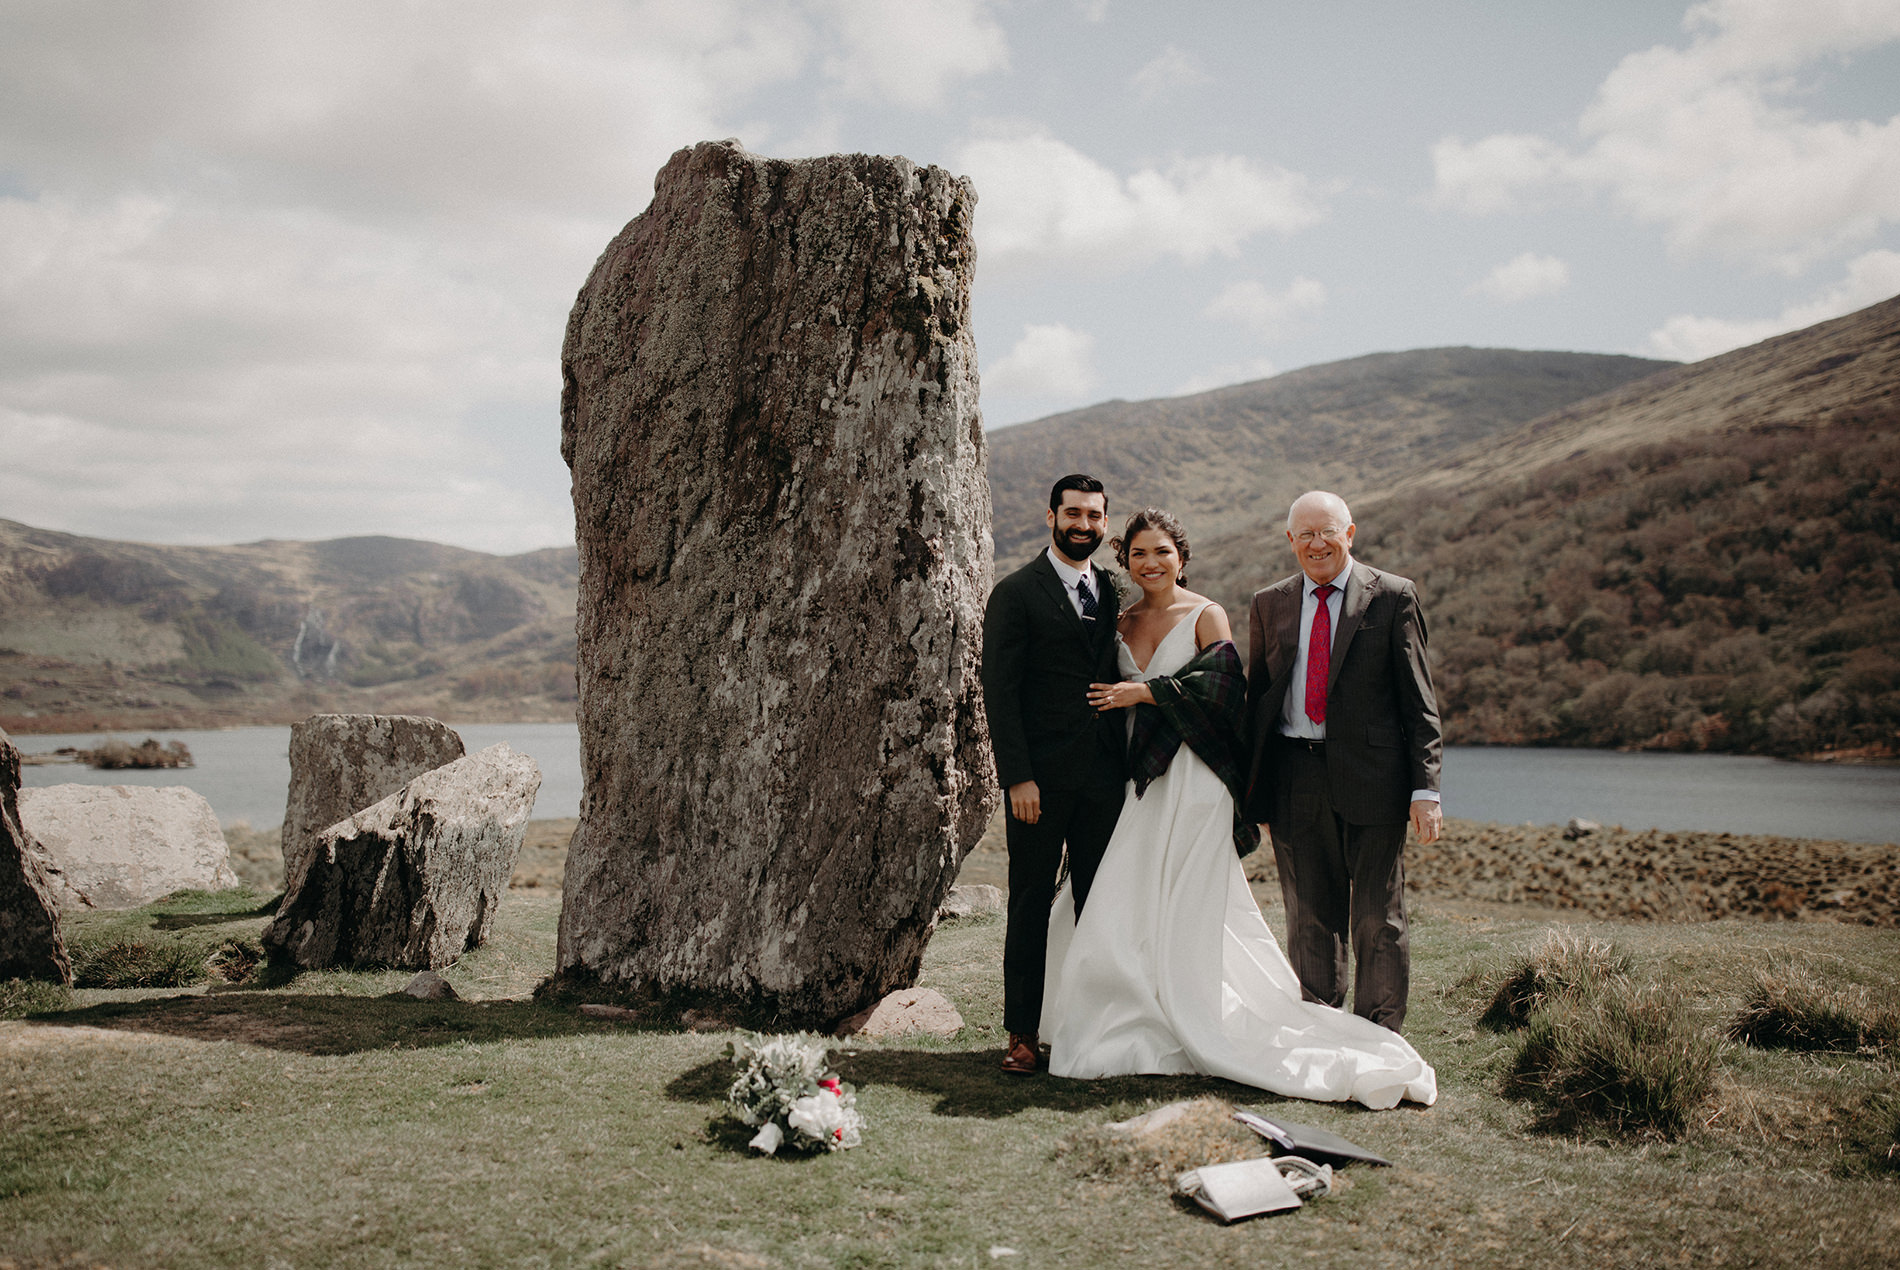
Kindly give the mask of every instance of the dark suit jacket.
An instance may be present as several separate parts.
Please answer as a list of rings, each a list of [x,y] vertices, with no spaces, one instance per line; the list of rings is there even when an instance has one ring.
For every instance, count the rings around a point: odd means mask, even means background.
[[[1350,824],[1381,824],[1407,820],[1412,790],[1438,790],[1442,732],[1426,654],[1426,627],[1413,582],[1354,561],[1334,633],[1328,688],[1325,753],[1333,807]],[[1251,606],[1248,705],[1253,754],[1247,803],[1247,816],[1259,823],[1279,824],[1289,810],[1274,778],[1275,759],[1283,753],[1279,721],[1297,651],[1303,575],[1295,574],[1256,593]]]
[[[995,585],[985,609],[982,677],[986,710],[999,777],[1004,787],[1032,779],[1044,788],[1073,790],[1093,785],[1120,783],[1125,764],[1125,717],[1121,711],[1098,713],[1087,702],[1088,684],[1120,679],[1114,660],[1114,638],[1120,598],[1107,572],[1091,566],[1091,576],[1101,602],[1092,630],[1079,616],[1045,551]]]

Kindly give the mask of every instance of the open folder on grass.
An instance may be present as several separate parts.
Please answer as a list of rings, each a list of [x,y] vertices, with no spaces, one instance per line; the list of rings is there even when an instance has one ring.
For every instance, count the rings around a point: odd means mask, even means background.
[[[1302,1207],[1302,1202],[1270,1157],[1207,1165],[1177,1176],[1175,1188],[1224,1222],[1231,1222],[1254,1215]]]
[[[1338,1135],[1325,1130],[1266,1115],[1250,1109],[1238,1108],[1233,1117],[1271,1143],[1276,1154],[1289,1153],[1336,1165],[1358,1162],[1389,1166],[1389,1160]]]

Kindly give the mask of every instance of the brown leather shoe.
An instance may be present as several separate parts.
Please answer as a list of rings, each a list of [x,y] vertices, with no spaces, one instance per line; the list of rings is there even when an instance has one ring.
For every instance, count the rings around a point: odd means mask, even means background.
[[[1005,1056],[1001,1065],[1004,1072],[1012,1074],[1034,1074],[1039,1068],[1039,1052],[1035,1033],[1027,1034],[1009,1033]]]

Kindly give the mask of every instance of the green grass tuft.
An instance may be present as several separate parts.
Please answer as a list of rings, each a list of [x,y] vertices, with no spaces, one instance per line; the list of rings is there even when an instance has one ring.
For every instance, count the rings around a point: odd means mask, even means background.
[[[203,951],[178,940],[123,940],[97,944],[76,942],[70,950],[76,987],[95,989],[166,988],[189,986],[204,981],[208,974]]]
[[[1900,1050],[1900,1001],[1878,999],[1865,986],[1824,976],[1810,967],[1782,959],[1757,970],[1741,1006],[1727,1027],[1729,1038],[1760,1048],[1847,1052]]]
[[[1121,1131],[1101,1124],[1080,1128],[1057,1143],[1051,1155],[1079,1178],[1156,1182],[1170,1188],[1178,1174],[1204,1165],[1250,1159],[1269,1154],[1262,1138],[1233,1119],[1234,1103],[1206,1095],[1192,1100],[1181,1115],[1160,1127],[1142,1132]]]
[[[72,990],[63,984],[40,980],[9,979],[0,981],[0,1020],[61,1011],[70,1007],[72,999]]]
[[[1632,961],[1608,942],[1551,929],[1540,944],[1527,953],[1482,965],[1465,974],[1453,988],[1453,992],[1486,1004],[1479,1023],[1498,1032],[1526,1027],[1534,1015],[1558,1000],[1593,991],[1610,982],[1629,979]]]
[[[1524,1029],[1506,1077],[1506,1092],[1538,1104],[1541,1127],[1570,1130],[1594,1124],[1621,1133],[1678,1137],[1690,1126],[1694,1110],[1713,1093],[1719,1042],[1705,1029],[1696,1026],[1680,993],[1659,986],[1637,987],[1626,977],[1608,977],[1549,998]]]
[[[1900,1173],[1900,1088],[1896,1088],[1876,1103],[1868,1123],[1874,1128],[1865,1145],[1867,1157],[1878,1171]]]

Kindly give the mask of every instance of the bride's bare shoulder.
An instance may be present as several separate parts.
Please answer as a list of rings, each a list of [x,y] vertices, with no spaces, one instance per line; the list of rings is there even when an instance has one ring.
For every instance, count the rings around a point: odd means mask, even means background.
[[[1203,648],[1213,643],[1232,640],[1232,632],[1229,620],[1222,606],[1202,596],[1194,596],[1196,603],[1206,603],[1195,624],[1196,647]]]

